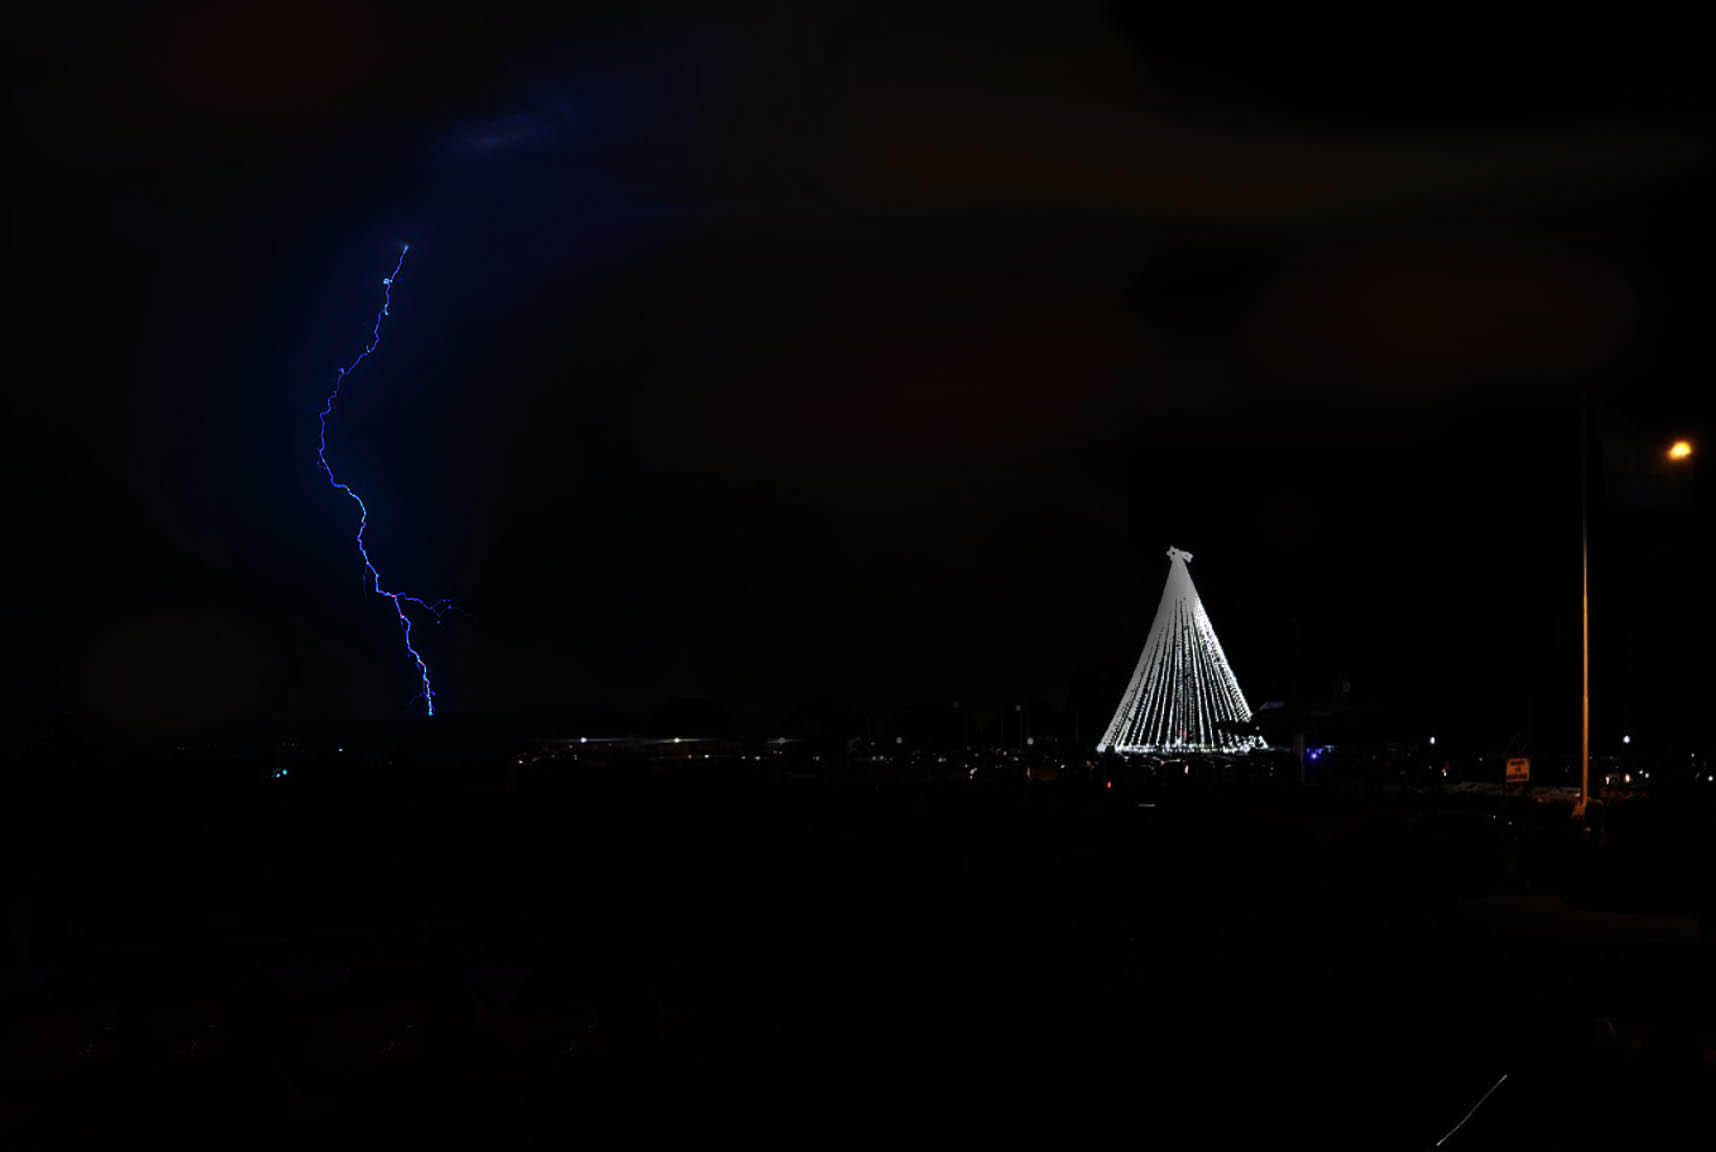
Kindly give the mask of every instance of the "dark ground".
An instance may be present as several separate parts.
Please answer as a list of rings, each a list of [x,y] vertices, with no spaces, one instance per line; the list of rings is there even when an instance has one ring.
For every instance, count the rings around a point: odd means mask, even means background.
[[[534,778],[511,790],[307,771],[210,790],[139,779],[89,795],[16,795],[5,805],[8,955],[0,1002],[0,1122],[35,1140],[73,1139],[108,1125],[243,1142],[349,1141],[469,1120],[486,1136],[532,1112],[562,1139],[587,1138],[614,1118],[645,1134],[822,1144],[839,1136],[1139,1140],[1166,1146],[1427,1148],[1502,1075],[1509,1078],[1447,1147],[1690,1147],[1708,1139],[1715,1042],[1706,806],[1661,805],[1651,823],[1615,821],[1601,850],[1567,833],[1562,811],[1518,806],[1516,842],[1410,823],[1445,800],[1275,786],[1163,792],[1075,783],[933,784]]]

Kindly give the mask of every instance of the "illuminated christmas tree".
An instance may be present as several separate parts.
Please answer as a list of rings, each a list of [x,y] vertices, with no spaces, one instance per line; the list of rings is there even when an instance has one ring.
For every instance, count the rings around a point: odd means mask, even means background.
[[[1264,747],[1264,740],[1245,729],[1252,712],[1228,663],[1188,572],[1189,553],[1171,547],[1166,554],[1172,562],[1164,592],[1140,659],[1116,713],[1098,746],[1098,751],[1133,752],[1246,751]]]

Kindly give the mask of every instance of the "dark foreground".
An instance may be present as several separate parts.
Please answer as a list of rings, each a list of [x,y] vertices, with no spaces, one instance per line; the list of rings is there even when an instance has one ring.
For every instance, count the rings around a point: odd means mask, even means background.
[[[1420,819],[1446,801],[1272,788],[1161,792],[1074,784],[914,785],[630,779],[536,780],[510,791],[311,775],[212,791],[134,784],[98,795],[13,797],[6,811],[6,956],[0,999],[0,1123],[30,1140],[80,1140],[96,1128],[209,1136],[239,1145],[392,1139],[414,1130],[493,1137],[529,1116],[555,1139],[590,1139],[618,1120],[633,1134],[818,1146],[832,1139],[1121,1139],[1174,1147],[1302,1146],[1423,1149],[1436,1143],[1504,1074],[1507,1078],[1445,1147],[1709,1147],[1716,1025],[1706,809],[1677,804],[1636,835],[1616,825],[1603,849],[1569,835],[1560,814],[1519,807],[1511,832],[1478,818]]]

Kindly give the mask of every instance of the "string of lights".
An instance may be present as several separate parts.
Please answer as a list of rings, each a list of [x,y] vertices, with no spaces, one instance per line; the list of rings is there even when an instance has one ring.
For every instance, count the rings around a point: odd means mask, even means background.
[[[1189,575],[1190,554],[1172,547],[1166,552],[1172,563],[1164,592],[1137,667],[1098,748],[1101,752],[1247,751],[1265,746],[1260,736],[1240,730],[1252,714]]]

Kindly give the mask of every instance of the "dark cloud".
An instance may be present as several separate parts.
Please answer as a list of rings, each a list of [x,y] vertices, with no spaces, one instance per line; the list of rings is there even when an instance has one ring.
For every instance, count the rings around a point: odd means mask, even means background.
[[[1699,147],[1680,135],[1612,130],[1483,133],[1437,139],[1342,132],[1269,134],[1198,126],[1144,107],[1087,105],[1051,100],[1022,101],[966,91],[903,90],[865,93],[844,110],[834,138],[850,142],[834,161],[833,185],[855,199],[879,201],[894,210],[961,211],[975,204],[1006,204],[1193,222],[1276,226],[1321,221],[1382,219],[1509,208],[1576,193],[1582,196],[1675,177],[1698,161]]]
[[[1350,44],[1306,27],[1247,35],[1121,7],[758,5],[714,12],[429,6],[173,6],[90,21],[70,11],[26,14],[19,35],[25,318],[41,349],[20,399],[28,489],[19,531],[45,560],[21,595],[40,704],[141,726],[149,714],[249,718],[260,726],[402,714],[412,688],[385,605],[359,592],[345,510],[314,469],[313,415],[333,365],[348,362],[401,242],[414,247],[387,345],[344,413],[336,450],[376,499],[375,541],[390,579],[468,603],[481,623],[429,634],[447,708],[502,712],[712,696],[742,718],[775,718],[807,698],[848,697],[882,713],[918,697],[1108,699],[1134,660],[1167,544],[1189,548],[1230,654],[1253,698],[1290,698],[1345,674],[1424,710],[1461,705],[1501,726],[1533,714],[1551,731],[1563,685],[1573,412],[1588,392],[1678,428],[1702,378],[1708,136],[1682,99],[1687,76],[1634,54],[1636,36],[1586,37],[1583,56],[1532,50],[1499,20],[1463,50],[1463,24]],[[1510,657],[1480,660],[1447,637],[1469,633]],[[1468,579],[1472,556],[1497,557],[1494,587]],[[1636,578],[1599,563],[1611,602]],[[180,626],[186,655],[150,662]]]

